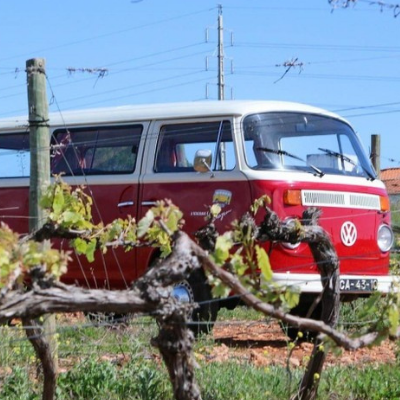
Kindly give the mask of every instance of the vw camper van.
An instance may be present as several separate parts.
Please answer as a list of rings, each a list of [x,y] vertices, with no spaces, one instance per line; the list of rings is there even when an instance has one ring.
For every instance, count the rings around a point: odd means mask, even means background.
[[[378,179],[358,137],[348,122],[336,114],[303,104],[272,101],[237,101],[233,100],[141,105],[63,112],[50,115],[49,153],[52,174],[63,174],[63,179],[71,185],[85,185],[93,200],[93,215],[96,222],[132,216],[139,220],[158,199],[170,199],[184,214],[186,232],[192,234],[202,227],[211,204],[217,203],[222,207],[216,223],[219,232],[229,229],[232,222],[244,214],[255,199],[267,194],[271,200],[271,207],[284,222],[300,218],[307,207],[315,206],[323,210],[319,223],[330,235],[340,260],[340,289],[346,297],[365,295],[377,290],[388,293],[392,280],[389,273],[389,254],[393,241],[390,219],[389,199],[383,183]],[[0,219],[20,233],[28,233],[28,202],[30,159],[27,117],[0,120]],[[115,250],[99,256],[90,264],[82,257],[76,256],[62,280],[92,288],[128,288],[131,282],[143,274],[157,256],[154,248],[136,248],[129,252]],[[266,243],[276,281],[298,287],[304,295],[312,296],[321,291],[321,281],[307,243]],[[191,299],[202,302],[210,297],[204,275],[200,274],[176,289],[176,296],[182,300]],[[206,169],[196,166],[196,157],[209,156],[210,164]]]

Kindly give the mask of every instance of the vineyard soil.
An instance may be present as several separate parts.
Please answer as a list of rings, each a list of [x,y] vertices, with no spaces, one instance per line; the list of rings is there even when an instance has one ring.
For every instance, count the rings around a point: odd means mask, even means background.
[[[209,348],[200,356],[210,361],[221,362],[232,360],[242,362],[246,361],[258,366],[280,365],[284,366],[288,365],[294,368],[305,365],[312,350],[312,344],[305,342],[297,343],[289,356],[289,339],[284,335],[277,322],[264,323],[259,321],[241,323],[230,322],[215,325],[214,333],[215,346]],[[396,352],[396,343],[386,340],[381,345],[354,351],[347,351],[341,350],[339,354],[329,354],[325,366],[336,365],[358,365],[363,366],[367,364],[390,363],[395,362]]]

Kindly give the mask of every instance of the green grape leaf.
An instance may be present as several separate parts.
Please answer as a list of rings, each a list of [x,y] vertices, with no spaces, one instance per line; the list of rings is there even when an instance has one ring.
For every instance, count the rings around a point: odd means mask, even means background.
[[[87,248],[87,242],[84,240],[80,238],[77,238],[72,241],[73,248],[74,247],[78,254],[86,254]]]
[[[237,254],[235,254],[231,259],[230,263],[231,262],[233,269],[238,276],[243,276],[249,268],[247,264],[245,264],[241,255]]]
[[[208,283],[211,285],[212,289],[212,296],[215,298],[224,298],[228,297],[231,291],[231,289],[224,284],[219,278],[215,277],[212,275],[208,275]]]
[[[258,266],[261,270],[263,276],[266,281],[271,281],[273,276],[272,269],[269,260],[269,258],[267,254],[264,249],[258,246],[255,246],[256,253]]]
[[[210,208],[210,213],[213,218],[217,217],[220,214],[221,210],[221,206],[218,204],[213,204]]]
[[[69,226],[75,224],[76,224],[83,219],[83,216],[80,214],[79,213],[68,210],[63,212],[63,218],[64,222],[68,224]]]
[[[392,304],[389,309],[388,312],[388,317],[390,325],[389,331],[391,335],[395,335],[396,334],[399,323],[399,310],[397,305],[396,304]]]
[[[54,194],[53,203],[53,211],[56,216],[60,215],[63,209],[65,203],[64,200],[64,194],[61,187],[60,186],[56,186]]]
[[[87,258],[89,262],[93,262],[94,260],[94,253],[96,249],[97,241],[94,239],[92,239],[87,245],[86,253],[85,253]]]
[[[250,209],[253,213],[253,215],[256,215],[260,207],[264,207],[266,204],[270,204],[271,202],[270,196],[264,195],[254,201],[253,205],[250,208]]]
[[[109,240],[114,240],[118,238],[119,236],[123,231],[123,220],[119,219],[114,221],[113,221],[110,227],[109,233],[108,238],[109,236]]]
[[[166,225],[170,231],[175,232],[179,229],[179,223],[182,217],[182,213],[180,211],[172,209],[172,212],[169,213],[166,223]]]
[[[0,248],[0,266],[7,265],[9,263],[10,255],[8,251],[4,248]]]
[[[300,298],[300,294],[288,288],[287,287],[284,293],[284,299],[285,303],[289,310],[297,306],[299,302]]]
[[[148,210],[144,217],[138,222],[137,229],[137,236],[138,238],[142,238],[148,231],[150,227],[154,220],[154,214],[152,210],[150,210],[152,209]]]
[[[229,231],[221,236],[218,237],[216,241],[215,250],[213,255],[214,259],[217,264],[221,264],[224,263],[229,256],[229,252],[233,246],[232,236]]]

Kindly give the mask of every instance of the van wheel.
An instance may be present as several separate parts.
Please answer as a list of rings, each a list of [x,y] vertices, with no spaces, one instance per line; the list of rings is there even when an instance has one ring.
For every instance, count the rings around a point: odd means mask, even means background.
[[[211,293],[211,288],[207,281],[204,272],[200,270],[192,273],[188,280],[185,280],[176,284],[173,290],[173,296],[179,301],[185,303],[197,303],[197,307],[193,311],[188,317],[188,326],[196,336],[202,333],[207,333],[211,332],[217,317],[218,309],[218,301],[213,300]]]
[[[321,320],[321,311],[322,313],[321,301],[317,304],[311,314],[312,315],[308,315],[309,311],[313,304],[315,297],[307,296],[301,296],[299,304],[290,311],[290,314],[304,318],[306,317],[317,320]],[[299,328],[291,326],[287,324],[281,323],[282,331],[288,336],[290,340],[294,341],[295,340],[308,341],[313,342],[319,332],[299,330]],[[301,340],[298,335],[300,331],[303,333]]]

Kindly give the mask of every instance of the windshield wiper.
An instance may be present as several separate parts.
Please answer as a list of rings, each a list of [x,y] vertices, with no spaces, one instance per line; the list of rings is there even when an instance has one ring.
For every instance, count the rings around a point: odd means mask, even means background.
[[[347,156],[341,153],[328,149],[323,148],[319,148],[317,149],[331,156],[333,156],[340,159],[342,162],[345,161],[356,167],[360,166],[350,158]],[[371,174],[366,168],[361,165],[360,165],[365,174],[369,177],[366,179],[368,179],[372,181],[376,179],[376,177]]]
[[[320,170],[320,169],[309,163],[305,160],[293,154],[283,150],[280,150],[262,147],[259,147],[255,149],[258,150],[275,154],[287,156],[291,158],[296,159],[304,163],[308,166],[313,169],[316,174],[320,177],[322,177],[326,174]]]

